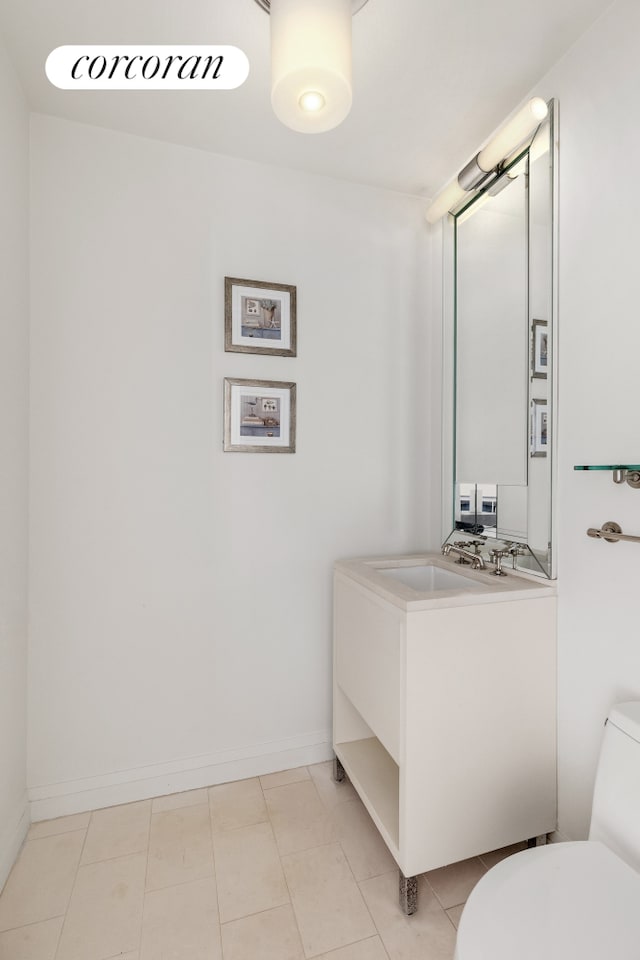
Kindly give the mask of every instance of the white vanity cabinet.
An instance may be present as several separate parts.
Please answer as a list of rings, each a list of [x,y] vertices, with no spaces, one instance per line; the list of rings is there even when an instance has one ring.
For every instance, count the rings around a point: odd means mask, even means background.
[[[511,574],[503,578],[463,568],[468,587],[420,591],[382,574],[393,565],[415,566],[417,562],[460,571],[451,561],[435,556],[337,562],[334,581],[334,750],[406,878],[554,830],[556,826],[556,588]]]

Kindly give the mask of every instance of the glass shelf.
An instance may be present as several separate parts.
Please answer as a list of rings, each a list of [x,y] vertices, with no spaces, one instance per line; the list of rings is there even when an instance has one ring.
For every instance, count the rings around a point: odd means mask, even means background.
[[[607,471],[611,472],[614,483],[621,484],[626,481],[628,485],[635,489],[640,489],[640,465],[636,464],[615,464],[611,465],[574,465],[574,471]]]
[[[630,471],[640,471],[640,464],[633,465],[631,464],[614,464],[612,465],[578,465],[574,466],[574,471],[617,471],[621,470]]]

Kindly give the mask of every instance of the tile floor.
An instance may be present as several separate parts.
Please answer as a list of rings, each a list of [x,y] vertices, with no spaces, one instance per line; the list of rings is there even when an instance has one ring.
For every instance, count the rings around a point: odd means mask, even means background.
[[[407,919],[397,903],[397,868],[350,783],[334,783],[331,762],[34,824],[0,899],[0,960],[310,960],[452,960],[456,928],[466,897],[487,869],[518,846],[431,872],[420,877],[418,913]]]

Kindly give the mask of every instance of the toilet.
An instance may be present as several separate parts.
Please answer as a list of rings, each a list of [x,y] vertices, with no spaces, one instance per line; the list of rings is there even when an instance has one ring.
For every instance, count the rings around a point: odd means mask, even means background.
[[[610,960],[639,960],[640,950],[640,702],[626,702],[612,708],[607,721],[598,765],[588,841],[558,843],[529,849],[505,859],[489,871],[472,892],[461,916],[454,960]]]

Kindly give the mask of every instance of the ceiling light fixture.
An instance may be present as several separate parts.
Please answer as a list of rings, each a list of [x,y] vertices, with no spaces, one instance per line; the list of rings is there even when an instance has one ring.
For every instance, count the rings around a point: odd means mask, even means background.
[[[342,122],[349,113],[352,101],[351,64],[351,22],[353,14],[363,7],[367,0],[256,0],[259,6],[271,14],[271,101],[275,113],[285,125],[298,132],[317,133],[328,131]]]
[[[504,164],[505,159],[536,130],[539,125],[548,115],[548,107],[543,99],[536,97],[529,100],[495,135],[492,139],[459,173],[456,179],[447,185],[434,199],[426,212],[426,220],[433,224],[454,207],[468,193],[481,185]]]

